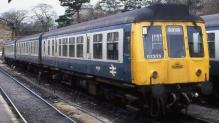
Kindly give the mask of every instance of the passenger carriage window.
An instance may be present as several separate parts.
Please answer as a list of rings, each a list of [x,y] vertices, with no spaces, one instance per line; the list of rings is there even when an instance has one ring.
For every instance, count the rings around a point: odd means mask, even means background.
[[[84,40],[83,36],[79,36],[81,37],[77,37],[77,57],[82,58],[83,56],[83,44]]]
[[[150,59],[159,59],[164,57],[163,45],[162,34],[161,27],[159,26],[152,26],[148,27],[144,27],[142,31],[143,35],[144,45],[144,54],[145,58]]]
[[[215,58],[215,33],[207,33],[208,39],[209,52],[210,58]]]
[[[69,39],[69,56],[71,57],[75,57],[75,39],[76,38],[72,37],[70,38]]]
[[[46,41],[44,39],[44,51],[43,49],[45,55],[46,53]]]
[[[25,53],[27,56],[28,52],[28,43],[26,42],[25,44],[26,48]]]
[[[87,40],[86,44],[87,48],[86,52],[89,53],[90,53],[90,38],[91,37],[87,36]]]
[[[189,26],[188,29],[188,35],[189,47],[190,57],[203,57],[204,55],[203,41],[202,36],[201,28],[197,26],[196,27],[192,26]]]
[[[32,54],[32,42],[30,42],[29,45],[30,45],[29,48],[30,51],[29,54]]]
[[[68,42],[67,44],[68,40],[69,39],[65,38],[63,39],[62,40],[62,56],[65,56],[66,58],[67,54],[67,48]]]
[[[48,50],[47,48],[48,52],[49,57],[51,55],[50,52],[50,46],[51,48],[50,40],[48,40]]]
[[[58,48],[58,40],[55,40],[55,49],[54,53],[55,51],[54,55],[58,55],[57,54],[58,49],[57,51]]]
[[[113,32],[111,33],[107,33],[107,59],[112,60],[118,60],[118,47],[119,37],[119,33],[117,32]]]
[[[60,38],[59,41],[59,56],[62,56],[61,52],[62,50],[62,42]]]
[[[103,48],[102,47],[103,35],[101,34],[97,34],[93,36],[93,58],[96,59],[102,59],[102,53],[103,55],[102,50]]]
[[[39,46],[38,41],[34,42],[36,43],[35,54],[37,55],[38,54],[38,50]]]
[[[168,54],[170,58],[181,58],[185,57],[185,45],[184,41],[183,28],[180,26],[167,26],[167,31],[166,29],[167,34],[167,38],[168,50]]]
[[[54,40],[52,40],[52,56],[54,56],[54,52],[55,44]]]

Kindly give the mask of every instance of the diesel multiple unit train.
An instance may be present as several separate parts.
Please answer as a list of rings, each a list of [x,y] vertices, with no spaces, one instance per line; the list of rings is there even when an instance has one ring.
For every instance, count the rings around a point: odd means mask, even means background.
[[[169,111],[178,111],[186,107],[196,98],[201,94],[207,94],[211,91],[207,88],[212,85],[209,82],[209,60],[207,39],[204,21],[199,17],[189,14],[187,7],[183,5],[170,5],[154,5],[149,7],[122,13],[61,28],[52,30],[44,33],[28,36],[20,39],[5,43],[4,50],[4,58],[6,62],[16,65],[30,66],[40,71],[45,70],[50,71],[54,76],[61,73],[62,79],[68,76],[68,80],[74,83],[78,82],[82,87],[87,89],[89,93],[96,95],[103,95],[109,98],[120,97],[123,102],[125,102],[126,107],[134,110],[145,109],[153,116],[161,115]]]

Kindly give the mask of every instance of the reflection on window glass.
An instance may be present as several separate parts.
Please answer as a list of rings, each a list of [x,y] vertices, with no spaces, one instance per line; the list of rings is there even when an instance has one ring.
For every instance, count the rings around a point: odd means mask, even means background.
[[[55,47],[54,40],[52,40],[52,56],[54,56],[54,49]]]
[[[69,38],[69,56],[71,57],[75,57],[75,38],[73,37],[71,38]]]
[[[167,29],[167,37],[168,49],[168,53],[170,58],[181,58],[185,57],[185,45],[184,41],[183,30],[181,26],[168,26]]]
[[[102,59],[102,45],[103,35],[101,34],[97,34],[93,36],[93,58],[98,59]]]
[[[209,52],[210,58],[215,58],[215,33],[209,33],[207,34],[208,36],[208,40]]]
[[[55,40],[55,52],[54,50],[55,54],[56,56],[57,54],[58,44],[58,40]]]
[[[164,54],[163,49],[163,45],[162,34],[161,27],[159,26],[152,26],[150,27],[144,27],[143,30],[143,36],[144,50],[145,58],[150,59],[156,59],[163,58]]]
[[[50,40],[48,40],[48,55],[50,55]]]
[[[59,41],[59,56],[63,55],[61,54],[62,48],[62,43],[60,38]]]
[[[67,44],[68,40],[69,39],[65,38],[63,39],[62,40],[62,56],[65,56],[66,58],[67,54],[67,49],[68,51],[67,47],[68,43]]]
[[[113,32],[111,33],[107,33],[107,59],[112,60],[118,60],[118,47],[119,37],[119,33],[117,32]]]
[[[78,58],[82,58],[83,56],[83,44],[84,40],[83,36],[79,36],[81,37],[77,37],[77,56]]]
[[[188,29],[188,34],[189,48],[190,56],[193,57],[203,57],[204,55],[203,45],[203,41],[202,37],[201,28],[199,27],[189,26]]]

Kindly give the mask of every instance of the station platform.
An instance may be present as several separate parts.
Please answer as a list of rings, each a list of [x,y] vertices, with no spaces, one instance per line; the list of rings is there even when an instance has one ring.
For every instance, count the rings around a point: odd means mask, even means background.
[[[4,99],[2,95],[0,93],[0,123],[20,123],[20,122],[16,117],[14,113],[12,112],[8,104],[7,103]]]

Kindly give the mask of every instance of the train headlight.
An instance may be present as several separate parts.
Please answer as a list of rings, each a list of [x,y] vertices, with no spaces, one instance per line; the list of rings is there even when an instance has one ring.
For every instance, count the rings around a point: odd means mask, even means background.
[[[199,68],[196,72],[196,76],[201,76],[202,72],[201,68],[200,70]]]
[[[153,79],[157,79],[158,77],[158,72],[157,71],[153,71],[151,75],[151,76]]]

